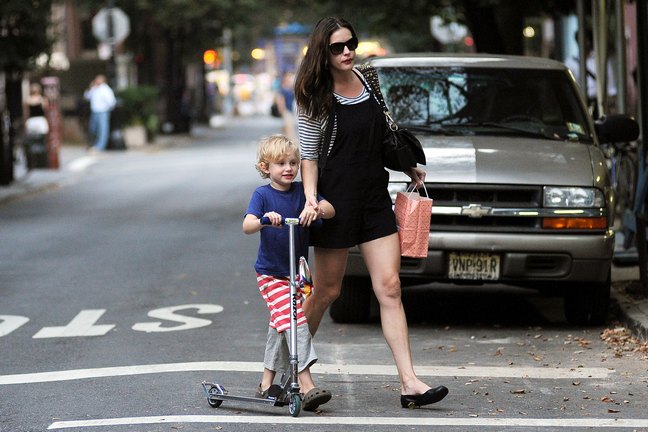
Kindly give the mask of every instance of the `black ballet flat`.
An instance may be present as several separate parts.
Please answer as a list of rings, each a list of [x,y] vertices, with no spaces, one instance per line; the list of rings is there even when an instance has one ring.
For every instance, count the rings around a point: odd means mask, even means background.
[[[408,408],[412,409],[418,407],[435,403],[440,401],[449,393],[448,389],[444,386],[439,386],[429,390],[425,393],[418,395],[401,395],[401,404],[403,408]]]

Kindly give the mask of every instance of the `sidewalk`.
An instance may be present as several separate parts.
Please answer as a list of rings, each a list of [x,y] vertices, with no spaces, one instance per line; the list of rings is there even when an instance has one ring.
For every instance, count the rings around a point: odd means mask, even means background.
[[[15,181],[8,186],[0,186],[0,206],[15,199],[31,194],[41,192],[58,187],[68,179],[78,174],[79,166],[82,166],[85,159],[90,157],[83,146],[69,146],[63,145],[60,150],[59,157],[60,166],[59,170],[39,169],[33,170],[26,174],[19,175]],[[611,312],[620,320],[622,325],[644,341],[648,340],[648,298],[641,299],[627,292],[627,286],[639,286],[639,269],[637,265],[617,266],[612,266]],[[144,148],[133,151],[155,151],[170,147],[189,144],[192,140],[200,139],[213,132],[205,127],[200,127],[190,136],[161,136],[157,138],[155,143]]]
[[[15,199],[31,194],[40,192],[57,187],[76,174],[82,169],[85,161],[97,156],[91,156],[83,145],[64,145],[59,148],[59,169],[34,169],[28,172],[16,172],[14,182],[7,186],[0,186],[0,205]],[[174,146],[185,145],[191,142],[196,136],[203,137],[211,132],[205,127],[198,127],[195,134],[189,135],[163,135],[156,138],[155,142],[142,147],[131,149],[126,151],[142,151],[151,152]],[[114,152],[109,150],[108,153]]]
[[[64,146],[60,147],[59,156],[59,169],[34,169],[28,172],[15,172],[15,180],[10,185],[4,186],[0,186],[0,206],[12,200],[31,194],[58,187],[63,181],[74,174],[74,165],[69,165],[74,161],[86,156],[87,152],[83,146]]]

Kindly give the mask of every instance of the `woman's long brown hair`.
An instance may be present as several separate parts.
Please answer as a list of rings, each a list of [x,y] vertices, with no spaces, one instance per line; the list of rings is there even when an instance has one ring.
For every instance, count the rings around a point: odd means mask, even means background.
[[[310,37],[306,54],[300,66],[295,79],[295,97],[299,109],[310,117],[318,119],[329,115],[333,109],[333,101],[332,97],[333,83],[331,74],[328,68],[329,44],[331,34],[342,28],[346,28],[356,37],[355,31],[349,22],[341,18],[327,17],[320,20],[316,25]]]

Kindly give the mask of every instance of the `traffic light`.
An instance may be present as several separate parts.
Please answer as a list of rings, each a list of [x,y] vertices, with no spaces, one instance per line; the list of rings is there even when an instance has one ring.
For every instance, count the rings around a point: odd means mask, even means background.
[[[219,54],[216,50],[212,49],[209,49],[204,51],[203,56],[203,61],[205,65],[212,68],[216,68],[220,67],[221,61]]]

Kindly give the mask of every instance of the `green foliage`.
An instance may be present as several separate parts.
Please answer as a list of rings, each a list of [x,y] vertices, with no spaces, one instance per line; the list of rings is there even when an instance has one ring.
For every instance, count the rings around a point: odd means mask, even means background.
[[[0,69],[8,71],[23,71],[33,65],[37,56],[43,53],[48,53],[52,42],[48,36],[52,0],[1,0],[0,5]]]
[[[123,112],[124,126],[144,125],[149,133],[156,133],[158,125],[157,108],[159,100],[159,91],[156,87],[150,86],[138,86],[136,87],[129,87],[118,92],[117,96],[120,101],[119,109]]]

